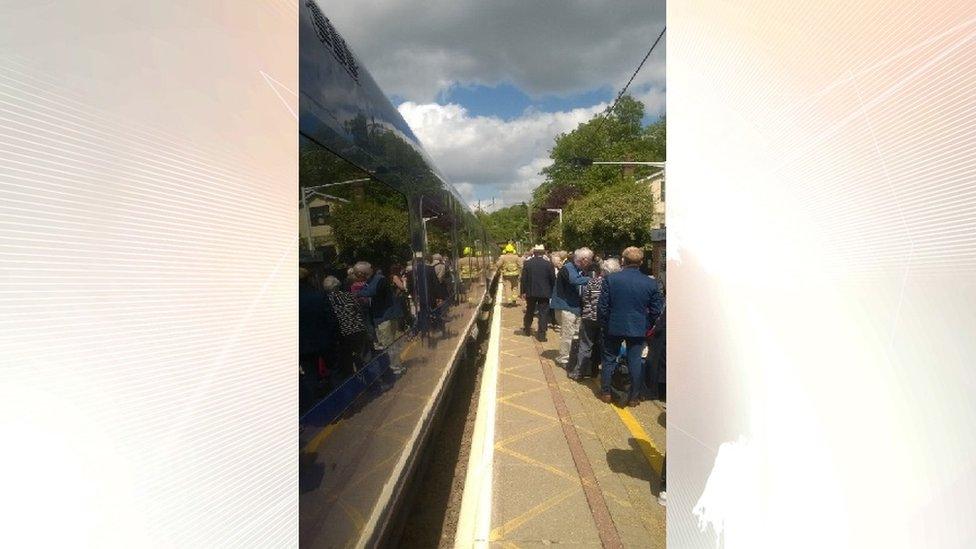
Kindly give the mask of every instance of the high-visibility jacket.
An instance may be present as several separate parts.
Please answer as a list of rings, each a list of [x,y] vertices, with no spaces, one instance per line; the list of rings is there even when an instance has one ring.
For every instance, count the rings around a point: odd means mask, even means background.
[[[514,254],[504,254],[499,258],[498,265],[501,272],[502,276],[511,277],[518,276],[521,271],[521,261],[519,257]]]
[[[463,279],[472,279],[479,275],[479,270],[478,264],[474,258],[468,257],[463,257],[458,260],[458,265],[460,277]]]

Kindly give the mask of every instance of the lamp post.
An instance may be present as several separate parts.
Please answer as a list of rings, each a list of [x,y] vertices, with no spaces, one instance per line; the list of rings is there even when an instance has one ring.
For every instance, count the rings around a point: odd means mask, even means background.
[[[572,158],[570,162],[578,167],[584,168],[596,165],[607,165],[630,166],[644,166],[660,168],[663,173],[666,169],[666,161],[595,161],[589,158],[580,157]]]
[[[595,165],[611,165],[634,166],[648,166],[664,168],[666,163],[665,162],[647,161],[592,161],[588,164]]]
[[[422,218],[423,220],[424,249],[429,252],[428,236],[427,225],[428,221],[436,219],[440,216],[436,215],[434,216]]]

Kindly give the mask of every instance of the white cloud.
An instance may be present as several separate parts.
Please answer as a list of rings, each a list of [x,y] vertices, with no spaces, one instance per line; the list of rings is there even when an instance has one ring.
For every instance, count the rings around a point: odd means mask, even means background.
[[[665,24],[665,2],[661,0],[587,0],[487,2],[483,0],[364,0],[328,3],[318,0],[324,11],[386,93],[421,102],[435,101],[437,94],[453,84],[495,85],[507,81],[531,94],[569,95],[606,85],[617,89],[625,83]],[[663,40],[634,83],[638,87],[644,84],[664,85],[665,44]]]
[[[476,203],[478,198],[489,199],[493,196],[496,200],[495,208],[517,203],[530,197],[531,191],[544,179],[538,172],[551,162],[548,157],[556,135],[572,130],[606,108],[606,103],[564,112],[547,113],[530,111],[513,120],[504,120],[498,117],[472,116],[462,107],[455,104],[441,105],[433,103],[422,104],[407,102],[399,106],[400,113],[415,132],[438,167],[457,188],[465,200]]]
[[[635,98],[645,104],[645,112],[655,117],[664,115],[666,112],[666,96],[664,88],[656,86],[644,86],[643,89],[639,87],[629,90]]]
[[[451,86],[511,84],[531,95],[569,96],[602,88],[617,89],[625,83],[665,24],[664,0],[583,0],[486,2],[482,0],[367,0],[329,3],[317,1],[385,93],[409,99],[398,108],[439,168],[472,205],[482,198],[482,208],[494,197],[496,208],[526,200],[543,179],[538,172],[549,163],[548,155],[557,134],[571,130],[605,108],[605,104],[553,113],[527,111],[515,119],[472,115],[460,105],[436,103]],[[664,114],[665,46],[663,40],[631,86],[632,95],[644,102],[651,116]]]

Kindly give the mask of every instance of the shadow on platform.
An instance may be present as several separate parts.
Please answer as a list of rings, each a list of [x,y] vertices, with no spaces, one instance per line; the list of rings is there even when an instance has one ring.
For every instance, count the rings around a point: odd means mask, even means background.
[[[628,442],[631,448],[626,450],[614,448],[607,451],[607,462],[612,472],[624,474],[634,478],[648,482],[652,493],[657,496],[660,490],[660,479],[650,467],[645,456],[651,453],[658,453],[645,441],[629,438]]]

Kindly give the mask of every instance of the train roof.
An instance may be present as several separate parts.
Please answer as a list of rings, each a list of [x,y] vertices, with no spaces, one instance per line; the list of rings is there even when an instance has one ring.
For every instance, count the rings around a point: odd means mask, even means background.
[[[299,90],[299,129],[301,134],[358,167],[373,177],[406,195],[422,193],[426,204],[439,203],[437,209],[445,213],[461,211],[471,214],[471,210],[455,187],[449,183],[435,165],[410,127],[359,61],[314,0],[301,3],[299,38],[300,77]]]

